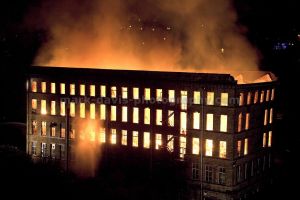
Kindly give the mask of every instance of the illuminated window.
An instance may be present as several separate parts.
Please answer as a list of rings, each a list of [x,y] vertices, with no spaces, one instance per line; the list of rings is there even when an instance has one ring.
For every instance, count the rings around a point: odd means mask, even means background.
[[[200,147],[199,143],[200,144],[199,138],[192,138],[192,154],[198,155],[199,153]]]
[[[75,102],[70,102],[70,115],[71,117],[75,117]]]
[[[34,112],[37,108],[37,99],[32,99],[32,109]]]
[[[150,108],[145,108],[144,111],[144,124],[150,124]]]
[[[133,123],[139,123],[139,108],[135,107],[133,107]]]
[[[81,96],[85,96],[85,85],[84,84],[80,84],[80,94]]]
[[[187,95],[187,91],[181,91],[181,108],[182,110],[186,110],[187,108],[187,100],[188,102]]]
[[[263,136],[263,145],[261,146],[266,147],[267,143],[267,133],[264,133]]]
[[[187,113],[185,112],[180,112],[180,130],[181,134],[186,134],[187,122]]]
[[[168,110],[168,126],[174,127],[174,111],[170,110]]]
[[[65,94],[65,83],[60,83],[60,94]]]
[[[248,130],[249,129],[250,119],[250,113],[246,113],[246,117],[245,130]]]
[[[200,164],[198,163],[192,163],[192,180],[199,180],[200,178],[200,169],[199,171],[200,168]]]
[[[240,93],[239,102],[240,107],[241,106],[244,105],[244,93]]]
[[[75,95],[75,84],[70,84],[70,95]]]
[[[269,123],[272,124],[273,120],[273,108],[270,109]]]
[[[186,152],[186,137],[184,136],[180,136],[180,158],[183,158]]]
[[[175,90],[168,90],[168,99],[170,103],[175,103]]]
[[[247,155],[248,153],[248,138],[245,138],[244,143],[244,155]]]
[[[116,121],[116,116],[117,118],[116,113],[116,106],[111,106],[111,121]]]
[[[47,122],[46,121],[42,121],[42,125],[41,123],[42,127],[41,130],[41,134],[42,136],[46,136],[47,132]]]
[[[56,102],[55,101],[51,101],[51,115],[56,115]]]
[[[163,92],[162,89],[156,89],[156,100],[158,101],[162,101],[163,96]]]
[[[143,144],[144,148],[150,148],[150,132],[144,132],[144,136],[143,141],[144,139]]]
[[[55,137],[56,135],[56,128],[57,127],[53,126],[51,128],[51,137]]]
[[[51,88],[50,89],[52,94],[55,94],[56,92],[56,84],[52,82],[50,86]]]
[[[207,92],[207,105],[214,105],[214,92]]]
[[[258,91],[255,91],[254,102],[255,105],[258,101]]]
[[[264,100],[264,91],[261,91],[260,102],[262,103]]]
[[[42,82],[41,85],[41,89],[42,93],[46,93],[46,82]]]
[[[95,119],[95,103],[91,103],[90,106],[90,119]]]
[[[61,127],[60,137],[63,138],[65,138],[65,128]]]
[[[117,136],[116,129],[111,129],[111,144],[116,144],[117,140]]]
[[[238,132],[241,132],[242,128],[242,113],[239,113],[238,118]]]
[[[46,100],[41,100],[41,113],[42,115],[46,115],[47,113]]]
[[[33,92],[37,92],[37,82],[36,81],[32,81],[31,84],[31,91]]]
[[[104,104],[100,104],[100,120],[105,120],[106,118],[106,105]]]
[[[167,147],[170,152],[173,152],[174,150],[174,136],[172,135],[167,135]]]
[[[226,115],[221,115],[220,118],[220,132],[227,132],[227,120],[228,116]]]
[[[38,127],[37,126],[37,122],[38,121],[34,120],[32,122],[32,134],[37,135]]]
[[[205,150],[206,150],[205,155],[208,156],[212,156],[213,154],[213,140],[209,139],[206,139]]]
[[[85,118],[85,103],[80,103],[80,118]]]
[[[271,99],[273,102],[275,95],[275,89],[272,89],[271,94]]]
[[[206,116],[206,130],[212,131],[213,129],[213,124],[214,118],[213,114],[208,113]]]
[[[122,106],[122,122],[127,122],[128,118],[127,120],[127,107],[126,106]]]
[[[194,96],[193,103],[196,104],[200,104],[201,99],[200,96],[200,91],[194,91]]]
[[[123,99],[127,99],[128,97],[128,89],[129,88],[125,87],[120,88],[122,89],[122,97]]]
[[[106,97],[106,86],[105,85],[101,85],[100,88],[100,96],[102,97]]]
[[[71,129],[70,132],[70,136],[68,136],[72,139],[75,139],[75,129]]]
[[[219,157],[222,158],[226,158],[227,152],[226,148],[227,150],[227,145],[226,141],[220,141],[219,146]]]
[[[237,154],[239,158],[241,156],[241,152],[242,148],[241,150],[242,146],[242,142],[243,141],[239,140],[237,142]]]
[[[90,136],[89,134],[90,141],[94,142],[96,139],[96,134],[94,130],[90,130],[89,132]]]
[[[156,125],[162,125],[162,110],[160,109],[156,109]]]
[[[228,106],[228,93],[221,93],[221,106]]]
[[[219,174],[219,179],[218,180],[219,184],[224,185],[226,182],[226,171],[224,167],[220,167],[219,169],[219,173],[218,176]]]
[[[268,147],[271,147],[272,145],[272,131],[269,131],[269,133],[268,137],[269,135],[268,140]]]
[[[251,104],[251,94],[252,96],[251,92],[248,92],[247,97],[247,103],[248,105]]]
[[[268,111],[269,110],[265,109],[264,114],[264,125],[267,125],[268,119]]]
[[[162,144],[162,134],[155,134],[155,149],[157,149],[157,150],[161,148]]]
[[[145,88],[145,95],[144,93],[145,97],[144,95],[145,99],[146,100],[150,100],[151,96],[150,92],[150,88]]]
[[[121,144],[126,146],[127,144],[127,130],[122,130],[122,133]]]
[[[117,90],[116,86],[112,86],[111,89],[111,98],[116,98],[117,96]]]
[[[133,99],[137,100],[138,98],[139,100],[139,88],[135,87],[133,89]]]
[[[132,136],[133,136],[132,139],[132,146],[134,147],[138,147],[138,132],[137,131],[133,131]]]
[[[266,101],[268,102],[270,99],[270,90],[268,89],[266,93]]]
[[[94,97],[95,95],[95,85],[90,85],[90,96]]]
[[[106,139],[105,128],[100,128],[100,136],[99,140],[100,138],[100,143],[105,143],[106,141]]]
[[[193,115],[193,128],[196,129],[200,129],[200,113],[198,112],[194,112]]]

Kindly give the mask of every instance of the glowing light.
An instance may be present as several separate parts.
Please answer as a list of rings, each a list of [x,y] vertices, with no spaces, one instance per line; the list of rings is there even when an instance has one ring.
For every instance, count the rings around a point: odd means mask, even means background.
[[[227,132],[227,117],[228,119],[227,115],[221,115],[220,118],[220,131],[223,132]]]
[[[206,116],[206,130],[211,131],[213,130],[213,126],[214,122],[213,124],[214,119],[214,115],[210,113],[209,112]]]
[[[206,139],[206,141],[205,148],[206,146],[205,151],[205,155],[208,156],[212,156],[213,154],[213,140],[210,139]]]
[[[220,145],[219,149],[220,147],[219,153],[219,157],[222,158],[226,158],[227,152],[226,148],[227,150],[227,145],[226,141],[220,141],[220,142],[219,146]]]
[[[186,134],[187,120],[187,113],[185,112],[180,112],[180,133],[185,135]]]
[[[196,129],[200,129],[200,113],[198,112],[194,112],[193,115],[193,128]]]
[[[144,148],[148,148],[146,149],[150,148],[150,132],[144,132],[144,137],[143,141],[144,139],[143,144]]]
[[[41,100],[41,113],[42,115],[46,115],[47,113],[46,100]]]
[[[161,148],[162,144],[162,134],[155,134],[155,149],[157,149],[157,150]]]
[[[214,92],[207,92],[207,105],[214,105]]]
[[[248,153],[248,138],[245,138],[244,143],[244,155],[247,155]]]
[[[192,138],[192,154],[199,155],[200,149],[200,144],[199,146],[200,142],[199,138]]]
[[[144,111],[144,124],[150,124],[150,108],[145,108]]]
[[[50,111],[51,115],[55,115],[56,113],[56,102],[55,101],[51,101],[51,113]]]
[[[221,106],[228,106],[228,93],[221,93]]]
[[[137,131],[133,131],[132,134],[132,146],[134,147],[138,147],[138,132]]]

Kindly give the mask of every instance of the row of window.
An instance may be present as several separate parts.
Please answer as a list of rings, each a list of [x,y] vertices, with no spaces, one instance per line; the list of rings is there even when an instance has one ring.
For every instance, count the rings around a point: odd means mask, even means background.
[[[273,101],[275,97],[275,89],[273,88],[274,89],[262,90],[260,92],[260,99],[259,96],[259,92],[257,89],[254,93],[254,95],[253,97],[253,92],[250,91],[246,93],[241,92],[240,94],[239,103],[240,106],[247,104],[247,105],[254,104],[258,103],[258,102],[262,103],[264,102]]]
[[[48,145],[50,146],[48,147],[47,143],[42,142],[41,144],[40,142],[40,153],[41,157],[49,157],[53,159],[59,159],[64,160],[65,158],[65,145],[63,144],[56,144],[52,143]],[[38,155],[37,150],[37,141],[32,141],[31,146],[31,155],[36,156]],[[51,148],[50,149],[49,154],[48,152],[48,148]]]
[[[205,176],[203,181],[210,183],[212,183],[224,185],[226,184],[226,170],[224,167],[220,167],[214,168],[213,167],[209,165],[205,165],[204,169],[205,171]],[[192,180],[200,180],[200,163],[197,163],[193,162],[192,165]]]

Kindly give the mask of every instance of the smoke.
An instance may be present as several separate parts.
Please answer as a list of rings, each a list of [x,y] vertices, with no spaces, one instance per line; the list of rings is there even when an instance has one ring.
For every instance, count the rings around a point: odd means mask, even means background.
[[[31,25],[48,30],[49,38],[40,49],[34,64],[44,66],[61,66],[102,68],[183,71],[217,71],[222,72],[230,70],[256,70],[258,62],[256,51],[247,41],[244,35],[245,29],[237,25],[237,16],[230,0],[104,0],[100,1],[96,0],[83,1],[79,0],[67,0],[53,1],[48,0],[41,3],[31,10],[27,20]]]

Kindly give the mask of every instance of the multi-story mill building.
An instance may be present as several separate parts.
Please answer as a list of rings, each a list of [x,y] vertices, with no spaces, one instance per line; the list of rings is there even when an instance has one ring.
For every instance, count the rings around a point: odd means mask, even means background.
[[[246,198],[252,193],[261,189],[270,173],[272,165],[272,146],[274,105],[276,81],[245,84],[239,84],[230,74],[189,73],[90,69],[32,67],[28,77],[27,152],[35,158],[48,158],[66,161],[67,152],[71,151],[78,140],[88,140],[104,146],[109,145],[122,146],[137,152],[146,150],[160,151],[164,147],[174,156],[186,163],[186,169],[191,199],[237,199]]]

